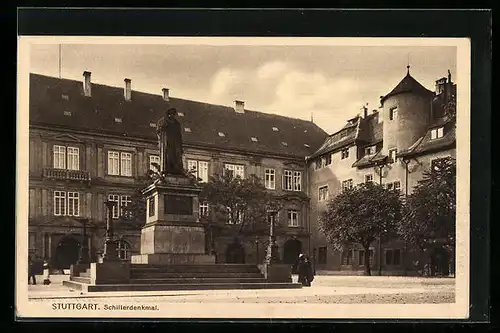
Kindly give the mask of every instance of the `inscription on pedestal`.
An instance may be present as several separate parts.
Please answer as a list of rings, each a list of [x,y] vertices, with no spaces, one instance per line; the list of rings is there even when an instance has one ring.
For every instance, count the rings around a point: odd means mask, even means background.
[[[193,213],[193,201],[192,197],[181,196],[171,195],[165,195],[165,206],[164,204],[166,214],[190,215],[194,214]]]

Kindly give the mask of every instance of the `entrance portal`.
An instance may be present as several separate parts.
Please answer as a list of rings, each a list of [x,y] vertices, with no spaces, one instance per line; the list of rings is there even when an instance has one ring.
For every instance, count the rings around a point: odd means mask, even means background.
[[[80,244],[81,243],[71,236],[65,236],[59,243],[56,248],[55,268],[60,269],[69,269],[71,265],[76,263],[79,257]]]
[[[297,263],[298,257],[302,250],[302,244],[299,240],[295,239],[290,239],[285,242],[284,247],[283,261],[284,263],[289,265],[293,265],[293,268],[292,273],[296,274],[296,269],[295,264]]]

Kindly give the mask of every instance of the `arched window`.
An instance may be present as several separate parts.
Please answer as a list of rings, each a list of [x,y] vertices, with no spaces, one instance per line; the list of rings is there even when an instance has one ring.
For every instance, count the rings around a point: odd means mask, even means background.
[[[127,260],[129,259],[130,245],[125,240],[121,239],[117,241],[117,249],[118,257],[122,260]]]

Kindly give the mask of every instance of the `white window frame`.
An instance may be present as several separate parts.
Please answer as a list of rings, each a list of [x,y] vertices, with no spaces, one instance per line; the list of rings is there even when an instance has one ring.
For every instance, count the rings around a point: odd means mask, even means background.
[[[123,176],[131,177],[132,175],[132,153],[126,152],[121,152],[120,155],[120,175]]]
[[[188,170],[195,176],[201,180],[202,181],[199,181],[204,183],[208,182],[208,162],[206,161],[196,160],[192,159],[188,159]]]
[[[342,191],[346,191],[345,190],[353,188],[353,179],[348,179],[343,181],[342,182]]]
[[[122,260],[128,260],[130,256],[129,257],[130,248],[131,248],[130,244],[126,241],[122,239],[120,239],[116,242],[117,248],[117,253],[118,257]],[[123,252],[123,256],[122,254]]]
[[[120,195],[118,194],[113,194],[113,193],[108,195],[108,201],[111,201],[116,203],[117,204],[113,205],[112,212],[112,218],[115,219],[119,218],[120,214]]]
[[[80,170],[79,161],[80,156],[78,147],[72,147],[68,146],[67,148],[66,146],[67,158],[67,169],[70,170]]]
[[[349,158],[349,148],[344,148],[346,149],[342,149],[341,152],[341,160],[343,160]]]
[[[391,121],[397,118],[398,114],[398,106],[394,106],[389,109],[389,120],[391,120]]]
[[[282,186],[283,190],[290,191],[294,190],[293,189],[293,174],[292,170],[284,170],[283,173],[283,184]]]
[[[442,127],[439,127],[431,129],[431,140],[433,140],[441,138],[444,136],[444,126],[440,126]]]
[[[199,215],[200,217],[204,216],[208,216],[209,212],[209,206],[208,202],[202,201],[200,201],[199,204]]]
[[[151,171],[159,172],[160,170],[153,166],[153,163],[158,163],[156,164],[160,165],[160,156],[158,155],[149,155],[149,167]]]
[[[224,165],[224,169],[232,172],[233,177],[240,176],[240,178],[244,179],[244,165],[238,164],[225,163]]]
[[[120,153],[116,151],[108,151],[108,175],[120,175]]]
[[[364,178],[364,182],[367,183],[371,182],[372,184],[373,182],[373,174],[366,174]]]
[[[68,216],[79,216],[79,192],[67,192],[67,211],[66,211]]]
[[[53,195],[54,199],[53,214],[56,216],[66,216],[67,206],[66,196],[66,192],[64,191],[54,191]]]
[[[299,227],[299,212],[296,210],[288,210],[288,226],[291,227]]]
[[[397,160],[397,148],[392,148],[388,150],[388,155],[389,163],[392,164],[396,162]]]
[[[66,147],[64,146],[58,145],[54,145],[53,148],[53,167],[57,169],[66,169]]]
[[[318,188],[318,200],[320,201],[324,201],[328,200],[329,194],[328,189],[328,185],[323,185]]]
[[[300,171],[294,171],[293,174],[293,190],[296,191],[301,191],[302,189],[302,172]]]
[[[276,173],[275,169],[271,168],[266,168],[264,173],[265,175],[264,179],[265,187],[266,189],[275,190],[276,177]]]

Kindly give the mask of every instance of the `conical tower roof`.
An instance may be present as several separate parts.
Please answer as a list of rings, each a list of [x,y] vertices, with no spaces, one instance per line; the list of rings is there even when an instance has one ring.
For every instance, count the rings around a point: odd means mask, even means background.
[[[407,74],[396,86],[393,90],[386,95],[381,98],[381,103],[383,103],[386,99],[390,97],[398,94],[412,92],[410,93],[427,95],[428,94],[433,94],[433,92],[427,89],[411,76],[409,72],[409,67]]]

